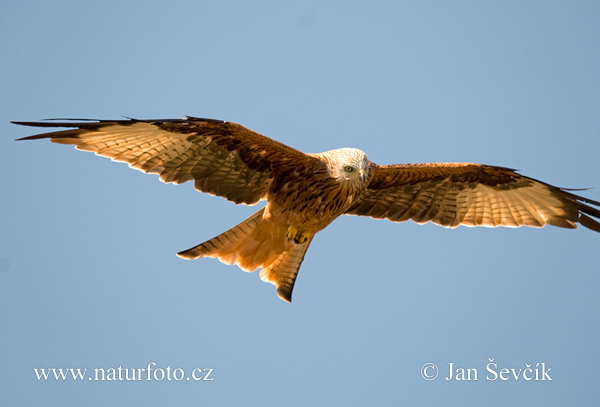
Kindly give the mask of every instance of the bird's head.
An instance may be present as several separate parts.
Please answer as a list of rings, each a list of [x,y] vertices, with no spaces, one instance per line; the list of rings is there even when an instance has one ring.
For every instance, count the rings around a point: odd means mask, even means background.
[[[350,148],[341,148],[343,149],[332,150],[321,154],[327,163],[330,175],[342,183],[348,185],[364,185],[368,177],[369,163],[367,156],[364,152],[358,149]]]

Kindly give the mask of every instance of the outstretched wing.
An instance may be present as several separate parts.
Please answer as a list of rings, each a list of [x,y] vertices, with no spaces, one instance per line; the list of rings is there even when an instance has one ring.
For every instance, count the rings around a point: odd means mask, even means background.
[[[524,226],[541,227],[547,224],[565,228],[575,228],[577,223],[600,233],[600,223],[589,216],[600,218],[600,210],[590,205],[600,206],[600,202],[581,197],[566,190],[521,175],[510,169],[470,163],[450,163],[416,164],[379,166],[371,163],[371,179],[365,194],[347,210],[346,214],[368,216],[379,219],[384,218],[398,222],[409,220],[419,223],[432,222],[445,227],[453,228],[461,225],[495,227],[500,226],[515,227]]]
[[[65,127],[74,129],[41,134],[20,139],[28,140],[49,138],[51,142],[74,145],[79,150],[91,151],[99,155],[127,163],[132,167],[147,173],[157,173],[163,182],[177,184],[193,180],[197,190],[224,197],[236,203],[252,205],[267,197],[273,179],[280,173],[289,171],[289,166],[309,168],[316,159],[310,156],[235,123],[216,120],[189,117],[185,119],[153,120],[139,120],[56,122],[12,122],[21,125],[40,127]]]

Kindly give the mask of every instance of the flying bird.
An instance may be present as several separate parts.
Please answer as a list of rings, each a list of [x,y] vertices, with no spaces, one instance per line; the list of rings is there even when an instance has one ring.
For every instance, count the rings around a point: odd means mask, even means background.
[[[23,138],[18,140],[50,139],[54,143],[74,145],[76,149],[93,152],[147,173],[158,173],[162,182],[178,184],[193,180],[196,190],[223,197],[237,204],[254,205],[264,199],[267,205],[233,228],[205,242],[176,254],[185,259],[212,257],[248,272],[261,268],[260,278],[275,285],[280,299],[290,302],[297,273],[313,237],[341,215],[356,215],[399,222],[410,220],[420,224],[431,222],[450,229],[460,225],[492,227],[542,227],[547,224],[564,228],[576,228],[578,223],[599,233],[600,202],[579,196],[571,192],[519,174],[508,168],[470,163],[447,163],[380,165],[371,162],[362,150],[345,148],[314,154],[304,153],[235,123],[218,120],[189,117],[183,119],[149,120],[105,120],[61,119],[39,122],[12,122],[20,125],[49,128],[70,128]]]

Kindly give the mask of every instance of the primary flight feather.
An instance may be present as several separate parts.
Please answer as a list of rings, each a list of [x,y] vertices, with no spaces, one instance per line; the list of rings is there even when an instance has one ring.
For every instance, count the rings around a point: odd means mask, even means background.
[[[366,154],[358,149],[346,148],[315,154],[304,153],[234,123],[217,120],[188,117],[184,119],[152,120],[95,120],[28,122],[12,122],[26,126],[68,129],[26,137],[19,140],[46,139],[128,163],[132,167],[147,173],[157,173],[163,182],[178,184],[193,180],[196,190],[223,197],[237,204],[253,205],[262,200],[267,200],[266,206],[235,227],[214,238],[177,254],[183,258],[215,257],[227,264],[236,264],[249,273],[261,267],[260,278],[277,286],[278,297],[289,302],[300,265],[315,234],[343,214],[366,216],[398,222],[409,220],[419,223],[432,222],[451,229],[460,225],[495,227],[543,226],[547,224],[565,228],[576,228],[578,223],[600,233],[600,203],[519,174],[508,168],[469,163],[406,164],[381,166],[369,161]]]

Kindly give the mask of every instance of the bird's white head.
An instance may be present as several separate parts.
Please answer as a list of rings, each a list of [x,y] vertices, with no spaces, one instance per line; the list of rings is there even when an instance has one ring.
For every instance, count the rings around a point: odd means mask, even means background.
[[[361,150],[353,148],[341,148],[343,149],[332,150],[321,154],[327,163],[330,175],[342,183],[348,185],[364,185],[368,178],[369,162],[366,154]]]

